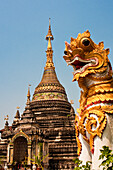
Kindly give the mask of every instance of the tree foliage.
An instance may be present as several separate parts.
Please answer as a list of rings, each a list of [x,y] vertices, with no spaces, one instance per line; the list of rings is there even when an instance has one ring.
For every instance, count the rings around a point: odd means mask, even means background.
[[[112,150],[110,150],[108,146],[104,146],[101,148],[104,148],[100,150],[101,153],[99,157],[99,161],[101,158],[103,160],[99,167],[102,166],[104,166],[103,170],[107,169],[108,170],[113,170],[113,157]]]
[[[112,150],[110,150],[108,146],[103,146],[101,150],[100,151],[101,153],[99,157],[99,160],[102,160],[102,163],[99,165],[100,166],[98,167],[103,166],[103,170],[113,170],[113,157]],[[75,164],[75,169],[73,170],[91,170],[91,166],[92,162],[88,161],[87,161],[85,165],[82,164],[82,161],[77,158],[73,160]]]
[[[74,160],[76,167],[75,166],[74,170],[82,170],[80,169],[85,170],[91,170],[91,162],[89,161],[86,162],[86,165],[82,165],[82,161],[77,158],[75,159]]]

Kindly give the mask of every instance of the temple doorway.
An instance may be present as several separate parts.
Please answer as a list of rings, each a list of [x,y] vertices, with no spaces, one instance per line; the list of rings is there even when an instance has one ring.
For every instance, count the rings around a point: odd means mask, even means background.
[[[14,142],[14,155],[13,160],[16,164],[21,165],[27,163],[28,155],[28,150],[27,141],[25,137],[19,136],[21,137],[17,137]]]

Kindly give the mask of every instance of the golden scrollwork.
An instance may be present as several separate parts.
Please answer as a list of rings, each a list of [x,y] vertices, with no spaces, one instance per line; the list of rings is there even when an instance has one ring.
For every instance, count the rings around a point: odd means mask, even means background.
[[[75,119],[76,125],[75,124],[76,132],[78,148],[78,155],[80,155],[82,148],[81,143],[79,138],[79,134],[80,132],[83,136],[83,139],[88,143],[89,143],[91,151],[93,150],[94,144],[94,138],[97,136],[101,138],[102,136],[102,134],[105,128],[107,123],[107,119],[105,113],[101,107],[102,106],[98,106],[93,108],[92,108],[84,111],[82,114],[80,120],[77,115],[76,117],[76,121]],[[86,132],[87,131],[89,135],[90,133],[90,137],[89,139],[87,135]]]

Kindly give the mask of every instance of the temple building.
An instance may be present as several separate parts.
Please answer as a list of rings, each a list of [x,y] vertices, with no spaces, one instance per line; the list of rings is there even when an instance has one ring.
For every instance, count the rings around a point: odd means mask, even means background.
[[[49,26],[48,33],[46,37],[48,44],[46,52],[47,59],[43,74],[41,81],[35,89],[33,96],[31,101],[30,90],[30,86],[28,89],[27,100],[25,108],[21,116],[18,108],[14,118],[13,122],[11,126],[9,126],[7,118],[5,124],[4,129],[0,130],[1,134],[0,145],[0,160],[2,164],[7,163],[8,168],[13,167],[17,169],[23,165],[30,168],[35,161],[35,157],[38,156],[39,159],[43,159],[41,163],[44,169],[51,170],[74,170],[74,164],[73,160],[77,155],[77,147],[75,135],[75,129],[74,125],[75,117],[75,113],[73,108],[70,102],[68,101],[66,92],[64,87],[60,83],[58,79],[55,71],[55,67],[53,61],[53,54],[52,45],[51,41],[54,39],[51,30],[51,26],[49,21]]]

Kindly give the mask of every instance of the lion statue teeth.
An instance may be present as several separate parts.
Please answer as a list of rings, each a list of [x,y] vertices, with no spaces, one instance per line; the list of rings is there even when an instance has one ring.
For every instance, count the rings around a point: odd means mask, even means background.
[[[65,42],[65,49],[63,58],[64,58],[67,64],[72,66],[74,70],[73,77],[73,81],[77,80],[80,88],[82,89],[80,99],[80,107],[77,111],[79,115],[76,114],[75,124],[76,132],[76,136],[78,147],[78,154],[85,164],[86,161],[92,161],[92,169],[98,169],[99,163],[99,152],[103,145],[106,145],[112,148],[113,138],[112,140],[113,132],[113,128],[110,126],[113,125],[113,87],[112,68],[109,59],[108,60],[109,49],[104,49],[104,43],[100,42],[98,45],[94,43],[90,37],[90,33],[88,30],[81,34],[79,33],[77,39],[71,38],[71,43]]]

